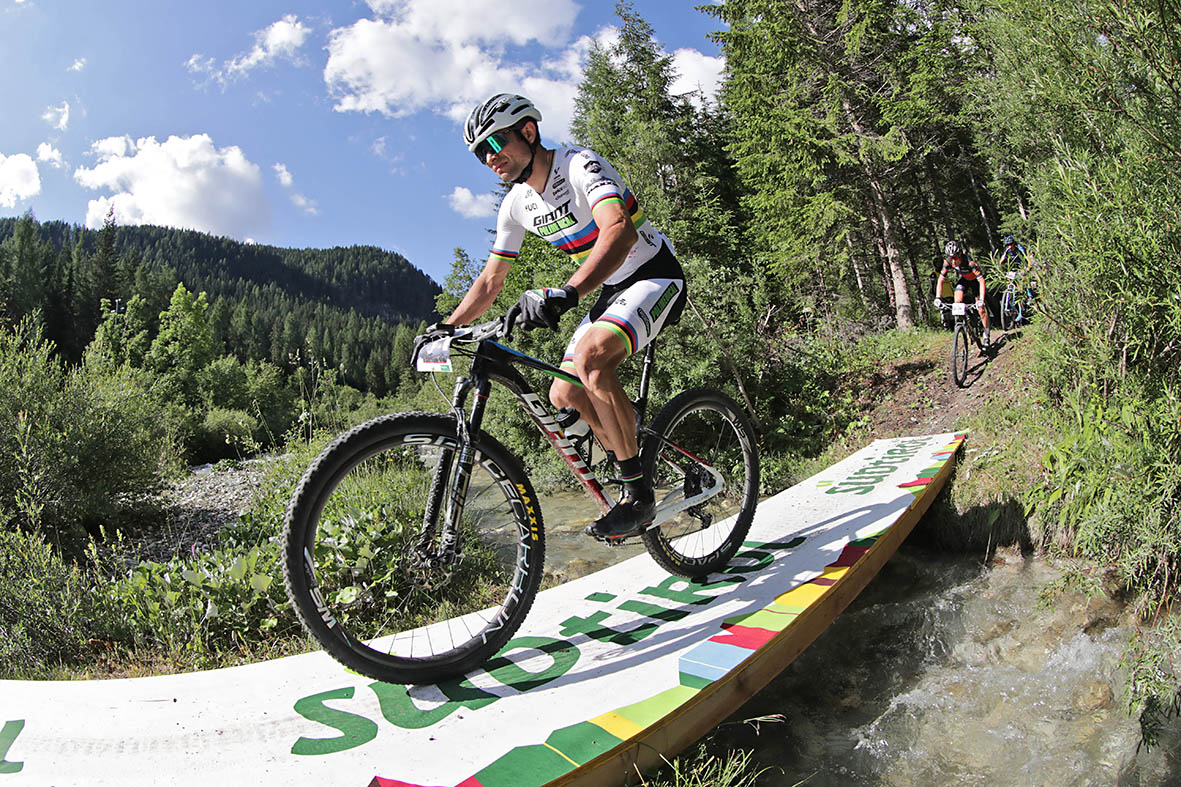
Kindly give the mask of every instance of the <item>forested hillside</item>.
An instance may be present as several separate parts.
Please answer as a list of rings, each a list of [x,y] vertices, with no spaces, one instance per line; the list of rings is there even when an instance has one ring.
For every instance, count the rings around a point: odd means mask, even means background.
[[[313,360],[338,370],[347,384],[381,395],[398,388],[400,365],[389,363],[400,325],[404,333],[433,317],[438,285],[399,255],[366,245],[325,249],[288,249],[245,243],[188,230],[148,226],[107,227],[95,231],[57,221],[26,219],[0,219],[0,307],[12,318],[40,310],[44,328],[66,358],[77,361],[105,315],[102,300],[112,312],[141,314],[153,330],[179,282],[194,294],[205,293],[209,308],[207,317],[218,354],[230,353],[243,362],[266,360],[286,368]]]

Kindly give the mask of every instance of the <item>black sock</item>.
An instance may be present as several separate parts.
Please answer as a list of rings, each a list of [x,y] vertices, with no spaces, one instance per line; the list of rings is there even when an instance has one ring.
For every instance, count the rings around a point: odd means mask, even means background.
[[[625,495],[639,502],[650,502],[654,499],[651,487],[642,470],[639,457],[638,456],[625,460],[618,461],[621,479],[624,483]]]

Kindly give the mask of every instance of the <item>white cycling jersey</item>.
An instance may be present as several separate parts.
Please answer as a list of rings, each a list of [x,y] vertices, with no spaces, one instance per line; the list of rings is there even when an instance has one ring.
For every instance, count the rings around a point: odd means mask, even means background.
[[[622,264],[606,281],[607,285],[621,283],[646,262],[655,257],[667,241],[664,235],[653,227],[615,169],[605,160],[589,149],[563,145],[554,151],[553,164],[543,192],[539,193],[527,184],[516,184],[505,197],[500,208],[492,257],[511,263],[515,262],[527,231],[533,232],[581,263],[588,257],[600,231],[592,215],[594,207],[606,201],[614,201],[623,205],[639,235]]]

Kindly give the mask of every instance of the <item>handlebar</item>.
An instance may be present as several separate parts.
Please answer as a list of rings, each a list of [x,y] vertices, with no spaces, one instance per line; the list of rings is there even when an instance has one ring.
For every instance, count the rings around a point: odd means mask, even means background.
[[[496,339],[510,336],[511,332],[505,329],[505,318],[501,317],[496,319],[482,323],[458,326],[445,323],[437,323],[428,327],[426,332],[415,339],[419,342],[427,342],[450,336],[454,340],[469,342],[476,342],[491,339]]]

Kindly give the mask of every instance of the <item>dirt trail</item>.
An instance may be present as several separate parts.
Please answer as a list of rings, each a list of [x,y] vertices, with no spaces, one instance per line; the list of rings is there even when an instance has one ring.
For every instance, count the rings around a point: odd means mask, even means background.
[[[1007,333],[998,330],[992,334],[993,350],[990,358],[980,357],[973,347],[965,388],[957,387],[950,374],[951,333],[942,334],[923,354],[898,361],[888,361],[858,384],[864,393],[862,401],[867,411],[867,423],[862,433],[873,439],[950,431],[963,426],[963,419],[987,399],[1008,393],[1012,386],[1025,384],[1013,371],[1023,347],[1019,330]]]

